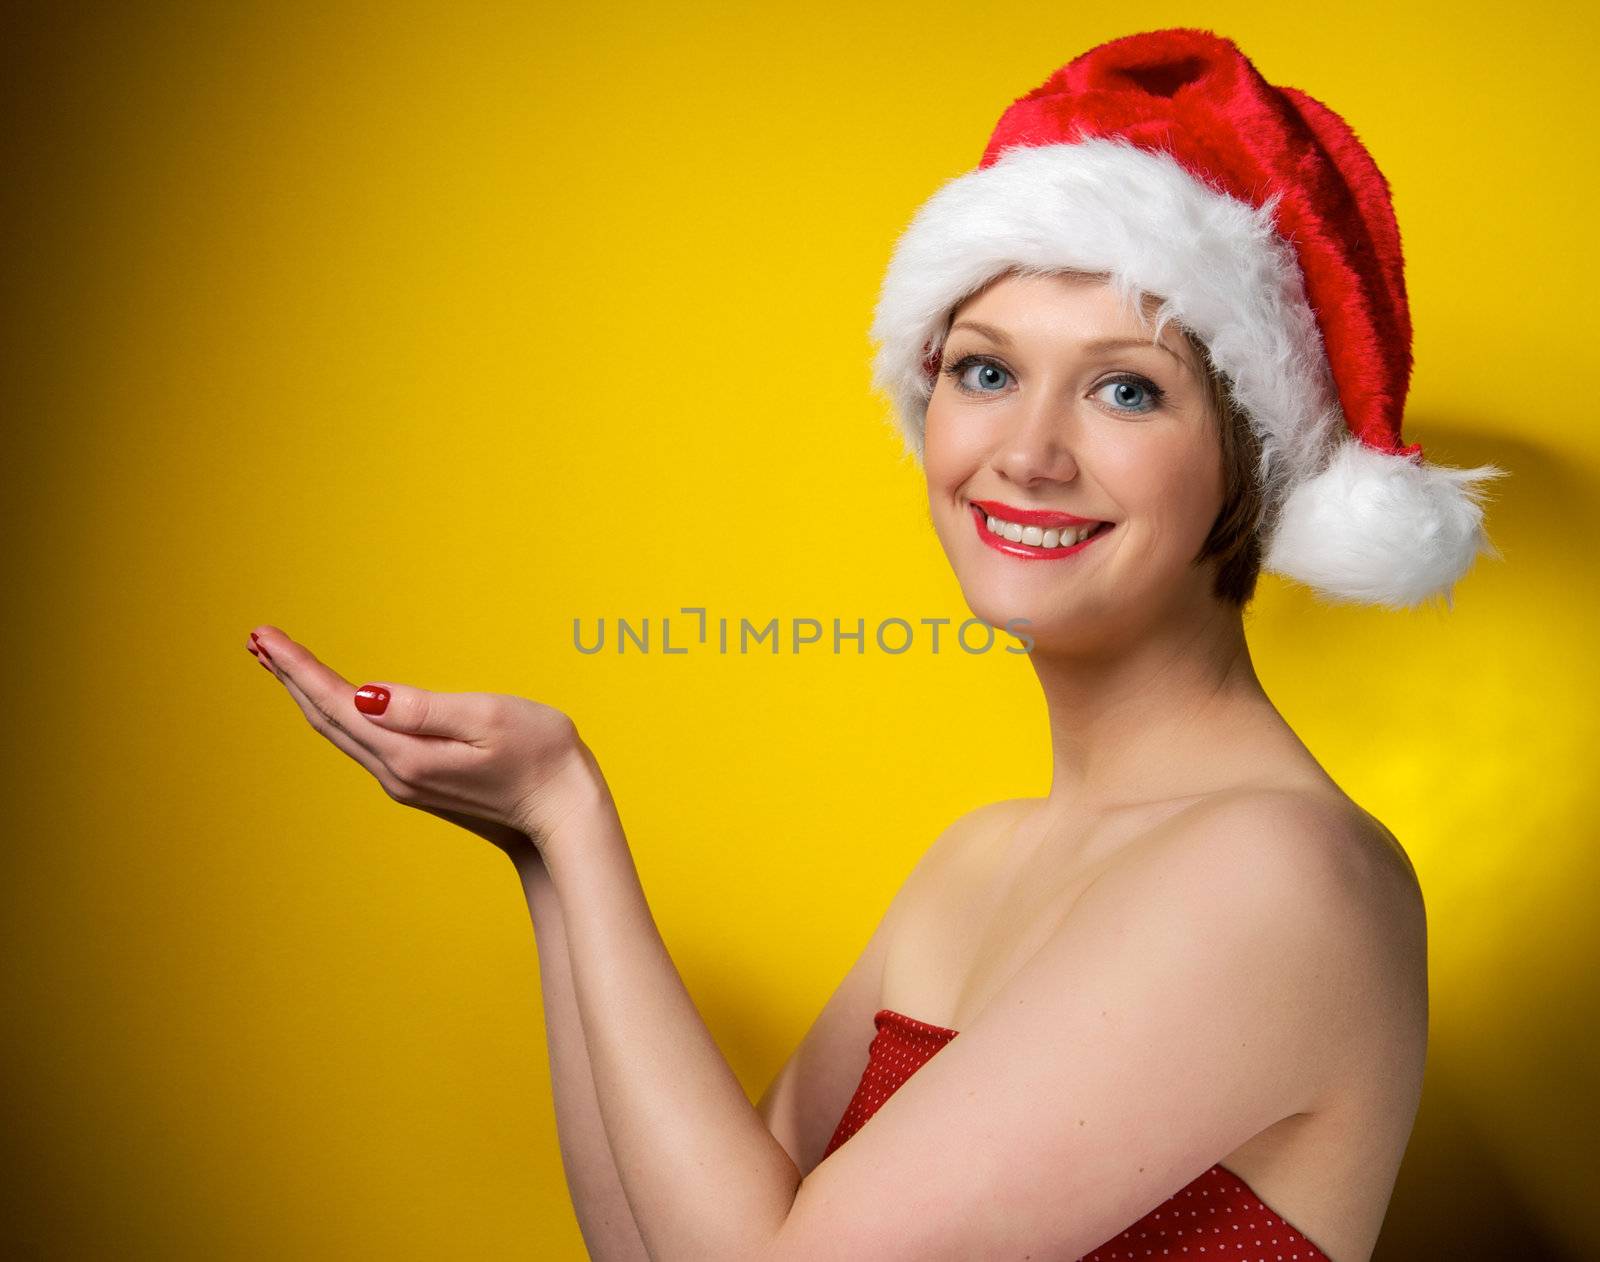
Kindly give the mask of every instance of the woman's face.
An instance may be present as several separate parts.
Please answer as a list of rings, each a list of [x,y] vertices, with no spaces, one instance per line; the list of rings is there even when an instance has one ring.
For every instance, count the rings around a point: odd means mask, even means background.
[[[1160,621],[1193,617],[1212,605],[1213,564],[1193,565],[1221,508],[1224,486],[1219,435],[1199,361],[1182,330],[1169,323],[1159,344],[1100,277],[1005,275],[955,311],[926,420],[924,459],[932,521],[973,613],[998,628],[1022,618],[1013,628],[1034,638],[1036,649],[1089,653]],[[1026,518],[1043,510],[1100,523],[1087,541],[1074,544],[1049,517]],[[988,529],[989,516],[998,518],[999,536]]]

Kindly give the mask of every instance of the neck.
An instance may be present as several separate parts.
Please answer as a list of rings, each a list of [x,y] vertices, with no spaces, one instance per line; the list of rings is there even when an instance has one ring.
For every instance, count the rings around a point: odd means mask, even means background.
[[[1053,772],[1049,801],[1058,806],[1092,810],[1198,794],[1219,786],[1253,749],[1292,734],[1265,694],[1254,670],[1238,609],[1207,598],[1187,616],[1118,640],[1115,650],[1080,655],[1036,647],[1030,657],[1044,691],[1052,740]]]

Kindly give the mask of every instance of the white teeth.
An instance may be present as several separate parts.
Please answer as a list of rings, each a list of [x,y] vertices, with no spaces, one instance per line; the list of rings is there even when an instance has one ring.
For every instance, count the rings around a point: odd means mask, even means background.
[[[1009,541],[1047,548],[1075,546],[1096,530],[1101,523],[1092,523],[1081,527],[1053,528],[1047,530],[1032,526],[1024,527],[1016,523],[1007,522],[992,515],[986,515],[985,525],[990,532]]]

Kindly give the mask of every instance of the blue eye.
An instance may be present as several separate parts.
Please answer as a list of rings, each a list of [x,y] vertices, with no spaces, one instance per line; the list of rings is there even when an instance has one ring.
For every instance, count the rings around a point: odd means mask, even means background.
[[[971,353],[945,366],[940,370],[955,382],[958,390],[969,395],[1000,393],[1013,375],[993,357]],[[1096,390],[1097,395],[1109,389],[1113,391],[1111,402],[1114,410],[1131,415],[1142,415],[1159,409],[1166,393],[1162,388],[1146,378],[1135,374],[1125,374],[1105,382]],[[969,384],[969,375],[975,368],[977,384]]]
[[[968,393],[995,393],[993,390],[978,388],[968,385],[965,379],[970,368],[977,367],[984,371],[979,374],[979,379],[992,384],[997,376],[1009,377],[1009,372],[993,360],[980,355],[969,355],[945,367],[942,371],[956,381],[959,388]]]
[[[1164,394],[1160,387],[1142,378],[1127,376],[1108,381],[1100,388],[1100,392],[1109,389],[1113,392],[1112,401],[1117,410],[1141,413],[1156,410]],[[1141,399],[1146,401],[1141,406]]]

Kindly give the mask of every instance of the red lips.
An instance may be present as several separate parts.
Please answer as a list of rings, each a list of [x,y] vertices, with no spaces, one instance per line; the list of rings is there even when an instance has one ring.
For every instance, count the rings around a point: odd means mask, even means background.
[[[1112,523],[1101,523],[1099,528],[1079,542],[1071,546],[1050,548],[1011,541],[990,531],[987,526],[986,515],[981,502],[972,502],[971,515],[980,539],[986,546],[1012,557],[1032,561],[1060,561],[1076,556],[1115,528]],[[1034,515],[1045,517],[1068,517],[1068,514],[1054,514],[1040,511]],[[1052,522],[1046,529],[1057,528]],[[1080,524],[1085,519],[1076,519]]]
[[[987,515],[991,515],[1020,525],[1047,528],[1073,527],[1096,524],[1099,520],[1080,517],[1063,511],[1019,508],[996,501],[970,501]]]

